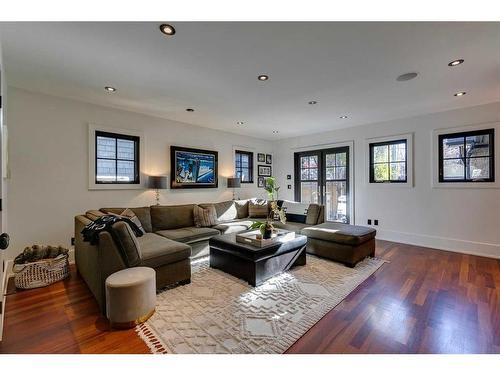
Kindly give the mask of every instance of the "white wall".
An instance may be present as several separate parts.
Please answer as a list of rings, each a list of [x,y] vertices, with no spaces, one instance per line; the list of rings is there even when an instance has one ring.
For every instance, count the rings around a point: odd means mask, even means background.
[[[477,188],[432,188],[431,183],[432,149],[431,137],[433,129],[455,127],[500,121],[500,102],[486,105],[410,118],[349,128],[297,138],[293,138],[275,142],[275,168],[277,180],[282,187],[280,196],[286,199],[294,199],[293,186],[293,153],[308,147],[320,149],[331,143],[354,141],[355,197],[355,224],[366,225],[368,218],[379,219],[378,238],[462,252],[486,255],[500,258],[500,189],[494,188],[483,189]],[[366,183],[366,138],[388,136],[404,133],[414,133],[414,187],[376,186]],[[499,182],[500,148],[496,146],[496,178]],[[496,126],[496,144],[499,145],[500,129]],[[292,181],[285,180],[287,173],[292,175]],[[288,184],[292,184],[292,191],[286,188]]]
[[[154,204],[154,192],[149,190],[88,190],[88,123],[97,124],[117,128],[140,130],[144,131],[145,159],[145,173],[152,175],[170,175],[170,145],[175,145],[217,150],[219,154],[219,189],[161,190],[161,204],[223,201],[232,198],[232,191],[226,187],[226,178],[233,175],[233,148],[240,146],[254,151],[255,160],[257,151],[271,153],[272,143],[265,141],[134,113],[56,97],[34,93],[9,86],[7,121],[9,128],[10,167],[8,211],[8,229],[12,242],[8,255],[12,258],[26,246],[35,243],[69,245],[73,232],[73,217],[90,209],[107,206],[130,207]],[[256,182],[250,187],[241,188],[238,193],[240,197],[264,196],[262,189],[258,189]]]

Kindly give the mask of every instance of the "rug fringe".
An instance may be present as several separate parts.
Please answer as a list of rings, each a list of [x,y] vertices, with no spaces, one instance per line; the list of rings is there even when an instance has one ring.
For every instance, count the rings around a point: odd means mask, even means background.
[[[143,340],[150,350],[152,354],[168,354],[166,346],[161,340],[145,322],[136,326],[136,331],[140,338]]]

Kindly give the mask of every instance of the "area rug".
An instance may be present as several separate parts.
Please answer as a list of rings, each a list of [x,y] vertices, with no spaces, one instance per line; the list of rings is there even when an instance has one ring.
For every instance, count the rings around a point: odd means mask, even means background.
[[[158,294],[156,312],[148,321],[137,327],[138,334],[146,343],[153,353],[283,353],[309,329],[384,263],[381,259],[367,258],[354,268],[350,268],[338,263],[308,255],[307,265],[298,267],[269,280],[259,287],[252,287],[244,281],[208,266],[208,257],[192,263],[192,283],[166,290]]]

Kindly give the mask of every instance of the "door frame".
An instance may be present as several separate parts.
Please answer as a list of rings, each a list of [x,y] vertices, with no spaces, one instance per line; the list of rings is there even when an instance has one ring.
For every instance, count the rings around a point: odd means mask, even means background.
[[[321,151],[338,148],[347,147],[348,151],[349,166],[348,170],[349,198],[349,208],[348,212],[349,216],[349,224],[356,225],[355,216],[355,180],[354,176],[355,156],[354,140],[349,141],[347,141],[332,143],[316,144],[305,146],[291,148],[294,174],[294,183],[293,185],[294,189],[293,196],[296,197],[298,187],[297,186],[295,166],[296,165],[295,158],[296,153],[307,152]]]
[[[6,89],[6,85],[4,77],[4,67],[2,63],[2,51],[0,47],[0,233],[3,233],[5,228],[5,222],[3,219],[4,212],[3,212],[6,201],[4,196],[5,192],[4,185],[4,154],[6,151],[4,148],[4,138],[7,134],[3,134],[5,130],[4,126]],[[5,256],[6,250],[0,250],[0,341],[2,341],[3,331],[3,324],[5,316],[5,312],[6,294],[8,270],[9,262],[6,261]]]

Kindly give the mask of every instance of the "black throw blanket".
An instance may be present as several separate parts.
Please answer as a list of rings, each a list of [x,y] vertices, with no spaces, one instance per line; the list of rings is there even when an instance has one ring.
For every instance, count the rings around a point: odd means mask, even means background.
[[[137,238],[143,235],[143,233],[136,224],[127,218],[114,215],[107,215],[98,218],[94,221],[85,226],[81,233],[83,236],[83,240],[93,245],[97,245],[99,240],[99,233],[103,231],[110,232],[114,239],[113,227],[112,227],[116,222],[123,221],[127,223],[133,231]]]

